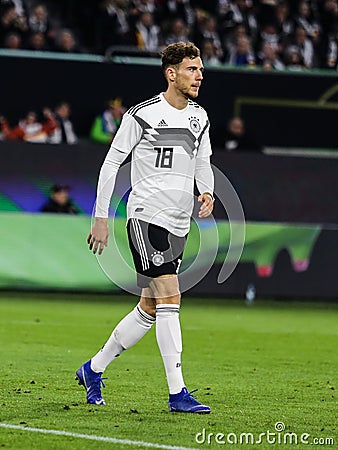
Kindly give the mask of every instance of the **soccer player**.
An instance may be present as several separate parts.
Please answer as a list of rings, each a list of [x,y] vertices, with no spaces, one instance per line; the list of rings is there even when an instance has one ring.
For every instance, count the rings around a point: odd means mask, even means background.
[[[201,219],[212,214],[214,179],[210,163],[211,148],[209,136],[209,121],[205,110],[193,101],[198,95],[203,77],[203,67],[199,49],[192,43],[179,42],[169,45],[162,53],[162,68],[168,84],[167,90],[129,109],[124,115],[119,129],[112,143],[101,169],[98,182],[95,217],[88,239],[89,249],[96,253],[101,254],[108,241],[108,211],[118,169],[130,152],[132,153],[131,172],[132,187],[127,206],[127,227],[129,242],[137,274],[138,286],[142,289],[139,303],[116,327],[101,350],[77,370],[76,375],[80,385],[84,386],[87,392],[87,402],[99,405],[105,404],[101,391],[102,373],[115,358],[139,341],[151,328],[156,320],[156,338],[163,361],[169,390],[169,412],[210,413],[210,407],[199,403],[186,388],[183,377],[181,363],[182,342],[179,318],[180,294],[177,276],[189,228],[193,206],[193,194],[195,181],[200,194],[197,200],[202,203],[198,213]]]

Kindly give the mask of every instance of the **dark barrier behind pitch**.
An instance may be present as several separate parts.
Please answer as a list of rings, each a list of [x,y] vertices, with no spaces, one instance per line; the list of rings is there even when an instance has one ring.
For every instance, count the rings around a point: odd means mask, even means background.
[[[267,73],[256,70],[209,68],[206,72],[199,99],[200,104],[206,108],[210,117],[212,142],[216,146],[221,146],[226,122],[234,114],[242,116],[259,141],[266,146],[307,147],[338,147],[336,127],[338,79],[335,72],[279,72]],[[0,56],[1,74],[1,113],[14,122],[30,110],[40,110],[45,106],[53,106],[59,101],[65,99],[71,103],[73,111],[73,119],[81,136],[88,136],[91,124],[96,114],[100,113],[108,99],[121,96],[126,106],[131,106],[165,89],[165,81],[161,73],[159,62],[155,65],[133,63],[133,58],[127,58],[128,64],[50,59],[34,57],[26,58]]]
[[[338,185],[337,181],[338,159],[275,156],[262,154],[243,153],[233,154],[216,148],[212,157],[212,163],[228,177],[241,199],[246,219],[252,221],[284,222],[293,223],[338,224]],[[0,142],[2,155],[6,155],[2,160],[0,166],[0,187],[15,184],[17,190],[24,181],[32,183],[40,177],[51,182],[61,181],[72,185],[75,191],[82,191],[77,186],[78,182],[85,194],[83,186],[91,187],[90,197],[82,196],[86,211],[90,211],[95,195],[95,186],[100,167],[109,147],[84,141],[76,146],[58,145],[31,144],[14,142]],[[220,203],[215,203],[215,217],[221,219],[226,218],[226,214]],[[223,187],[216,185],[216,191]]]
[[[337,227],[337,188],[336,177],[338,161],[334,159],[326,159],[274,156],[255,154],[227,154],[220,150],[216,150],[213,157],[213,163],[226,174],[238,193],[242,202],[247,221],[313,224],[320,225],[321,231],[314,245],[308,269],[297,273],[293,268],[290,256],[282,247],[274,260],[273,272],[267,276],[259,276],[253,262],[242,262],[225,284],[217,284],[218,265],[214,267],[203,281],[191,291],[197,295],[244,295],[247,284],[253,282],[256,286],[258,296],[337,298],[338,292],[336,271],[338,250]],[[72,146],[0,142],[0,146],[3,156],[0,168],[0,197],[6,197],[24,211],[37,212],[44,192],[54,181],[70,184],[72,188],[71,192],[85,213],[90,215],[95,197],[95,189],[98,172],[107,151],[106,147],[85,142]],[[216,200],[215,217],[223,220],[227,215]],[[127,180],[120,180],[119,185],[127,186]]]

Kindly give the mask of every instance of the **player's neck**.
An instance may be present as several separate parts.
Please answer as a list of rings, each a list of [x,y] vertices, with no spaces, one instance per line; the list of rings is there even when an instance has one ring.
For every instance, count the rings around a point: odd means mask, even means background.
[[[172,106],[177,109],[181,110],[185,108],[188,104],[188,98],[185,97],[181,95],[179,95],[172,89],[168,88],[167,91],[163,94],[166,101]]]

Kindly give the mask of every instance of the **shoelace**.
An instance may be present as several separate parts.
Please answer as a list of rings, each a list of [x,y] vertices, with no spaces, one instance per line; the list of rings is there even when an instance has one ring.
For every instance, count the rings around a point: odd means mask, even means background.
[[[102,378],[101,375],[98,375],[92,382],[91,386],[89,387],[94,387],[94,389],[100,389],[102,384],[102,387],[105,387],[105,385],[103,381],[104,380],[109,379],[107,378]]]
[[[184,394],[184,398],[187,399],[197,401],[193,396],[192,394],[197,391],[199,390],[197,389],[195,389],[191,391]]]

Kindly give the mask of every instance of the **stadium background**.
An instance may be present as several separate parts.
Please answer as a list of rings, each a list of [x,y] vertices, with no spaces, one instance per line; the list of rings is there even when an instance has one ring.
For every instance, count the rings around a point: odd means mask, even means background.
[[[0,141],[0,289],[1,395],[0,446],[12,449],[57,449],[166,448],[196,448],[195,436],[203,429],[214,434],[222,432],[245,437],[286,428],[277,437],[282,439],[292,434],[311,436],[309,443],[332,449],[337,442],[337,372],[335,363],[337,350],[337,154],[336,121],[338,81],[335,71],[316,70],[264,72],[259,68],[208,67],[199,101],[208,111],[212,124],[213,164],[227,175],[241,199],[246,219],[246,238],[241,260],[229,279],[220,285],[216,281],[230,240],[228,218],[218,199],[215,205],[216,225],[204,220],[201,232],[206,244],[217,227],[221,244],[216,261],[207,276],[188,293],[184,293],[181,314],[186,381],[192,389],[198,388],[197,398],[212,407],[211,418],[167,414],[166,381],[153,330],[106,371],[105,408],[85,404],[84,390],[74,382],[74,372],[106,339],[112,328],[135,306],[135,296],[126,295],[107,277],[86,245],[99,169],[107,150],[106,146],[88,142],[88,131],[93,119],[110,97],[121,96],[125,105],[129,106],[165,88],[158,60],[128,56],[107,59],[99,55],[0,50],[1,78],[0,111],[13,125],[26,111],[55,105],[62,98],[72,105],[72,120],[80,137],[78,145],[50,145]],[[264,154],[232,154],[224,152],[222,139],[227,120],[235,114],[241,115],[265,148]],[[71,185],[70,195],[82,213],[76,216],[39,214],[38,210],[55,181]],[[125,209],[128,177],[120,174],[111,209],[122,255],[131,263],[125,237]],[[100,3],[89,0],[45,0],[54,11],[69,10],[69,23],[80,23],[85,14],[89,37],[93,35],[94,16],[87,11]],[[128,285],[131,279],[108,248],[103,255],[112,272]],[[186,265],[195,259],[200,236],[194,223],[185,257]],[[248,283],[253,283],[257,292],[255,302],[244,302]],[[217,4],[215,0],[190,0],[208,7]],[[272,444],[259,442],[259,448],[270,449]],[[219,448],[215,441],[202,447]],[[254,4],[275,2],[254,0]]]
[[[255,283],[258,296],[333,298],[337,296],[336,270],[337,238],[337,182],[336,136],[334,118],[338,104],[336,100],[338,88],[336,75],[323,71],[303,73],[264,73],[259,69],[236,69],[225,67],[208,70],[199,101],[208,111],[212,125],[211,135],[214,149],[213,164],[226,174],[240,197],[247,222],[247,236],[244,251],[239,265],[226,283],[217,284],[218,264],[214,266],[205,279],[195,286],[191,293],[224,296],[243,296],[248,283]],[[104,145],[90,143],[85,137],[93,117],[108,98],[119,93],[127,107],[165,88],[165,82],[160,72],[159,60],[148,58],[118,57],[106,62],[92,55],[61,58],[47,52],[40,58],[24,51],[5,52],[0,57],[3,73],[2,107],[10,118],[16,116],[18,100],[22,110],[30,110],[32,103],[38,109],[65,97],[71,104],[74,121],[82,138],[79,144],[71,146],[1,142],[3,156],[0,171],[0,226],[3,239],[0,280],[1,288],[96,290],[116,290],[104,275],[96,260],[86,253],[85,239],[95,198],[96,178],[107,149]],[[248,120],[266,150],[264,154],[227,154],[220,147],[226,119],[236,113]],[[71,195],[83,213],[80,217],[42,217],[36,214],[54,181],[72,185]],[[117,196],[113,198],[112,214],[117,216],[122,231],[124,223],[127,180],[120,180],[122,200]],[[228,218],[217,202],[214,215],[220,223]],[[30,84],[18,83],[13,74],[24,73]],[[221,262],[226,253],[225,248],[220,252],[217,262]]]

